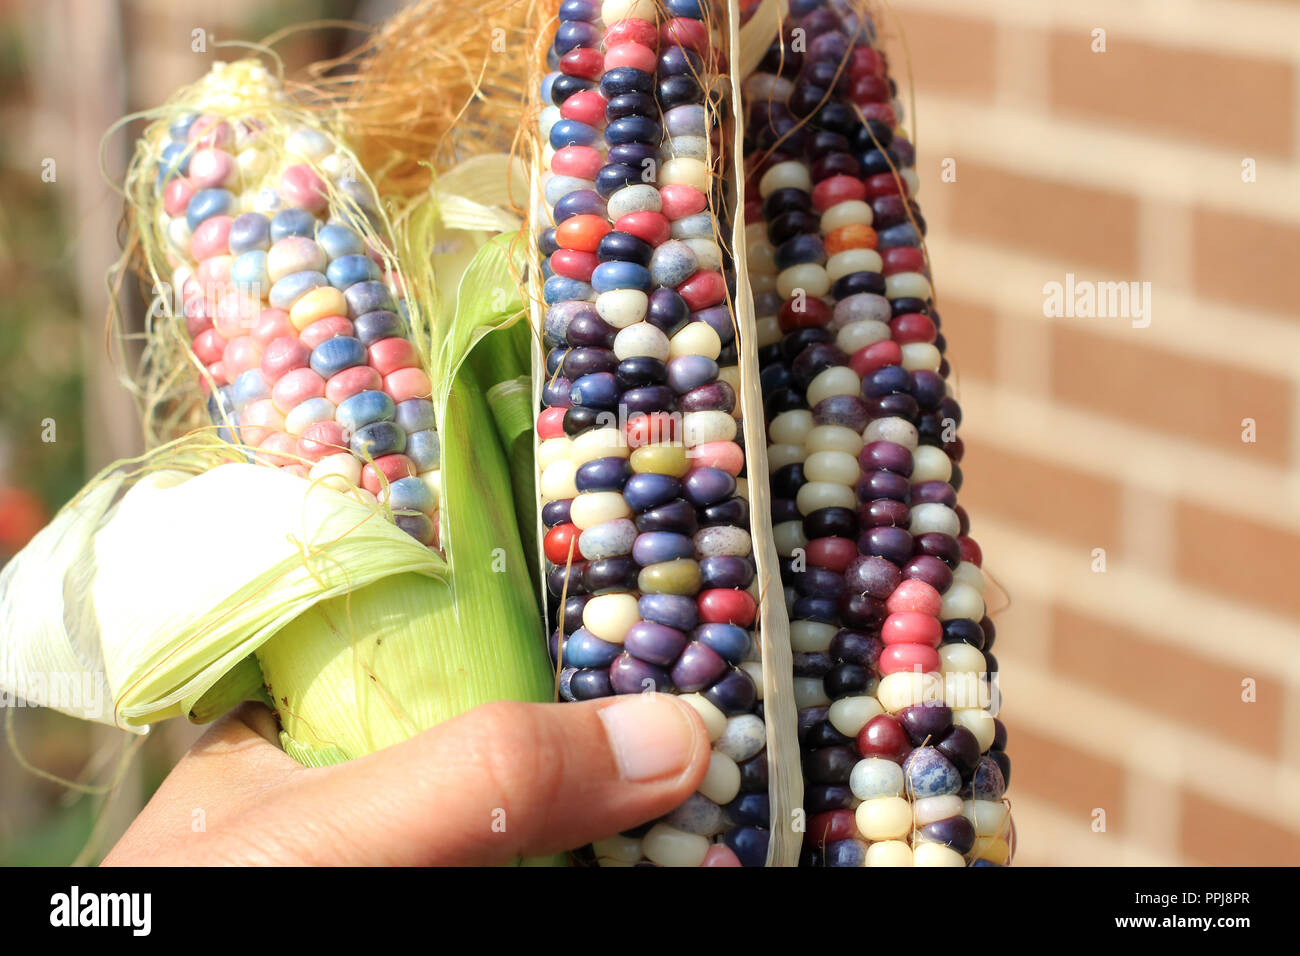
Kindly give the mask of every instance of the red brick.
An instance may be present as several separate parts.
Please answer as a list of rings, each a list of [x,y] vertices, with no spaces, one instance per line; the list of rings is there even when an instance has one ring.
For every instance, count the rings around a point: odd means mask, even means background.
[[[1296,557],[1300,552],[1300,536],[1272,525],[1266,525],[1197,504],[1181,501],[1175,504],[1175,566],[1178,575],[1218,596],[1245,601],[1271,611],[1300,617],[1300,589],[1296,585]],[[1247,640],[1247,635],[1237,635],[1233,639]]]
[[[944,187],[951,190],[952,228],[955,233],[1029,251],[1041,257],[1054,257],[1070,267],[1093,266],[1117,272],[1116,278],[1133,278],[1137,267],[1137,235],[1138,207],[1136,199],[1116,193],[1043,178],[1017,174],[958,157],[958,180]]]
[[[1123,805],[1124,772],[1120,764],[1093,756],[1058,740],[1043,736],[1018,724],[1012,716],[1008,721],[1008,752],[1012,767],[1012,778],[1007,791],[1014,811],[1016,792],[1027,793],[1050,802],[1058,810],[1079,821],[1080,827],[1091,825],[1091,812],[1098,807],[1106,811],[1107,829],[1112,832],[1118,828]]]
[[[1236,808],[1187,792],[1182,798],[1181,841],[1184,852],[1197,862],[1219,866],[1300,866],[1300,832],[1242,812]],[[1250,785],[1245,781],[1237,781],[1240,786]]]
[[[1076,470],[994,446],[986,442],[971,442],[962,464],[963,482],[960,497],[971,516],[973,536],[978,540],[980,518],[985,515],[996,515],[1042,537],[1066,540],[1087,548],[1104,547],[1113,558],[1119,548],[1121,493],[1119,485]]]
[[[1145,134],[1164,134],[1208,144],[1241,156],[1290,155],[1294,147],[1296,103],[1293,90],[1291,65],[1286,61],[1157,45],[1132,40],[1117,30],[1108,31],[1106,53],[1093,53],[1089,31],[1057,32],[1050,37],[1050,95],[1053,108],[1093,117],[1109,126],[1126,125]]]
[[[1161,717],[1179,721],[1247,749],[1274,755],[1280,751],[1284,688],[1269,676],[1250,674],[1187,650],[1159,643],[1142,634],[1057,605],[1051,609],[1050,668],[1054,674],[1082,681]],[[1256,702],[1243,703],[1241,680],[1248,676],[1256,678]]]
[[[1195,209],[1193,215],[1194,240],[1193,245],[1195,285],[1198,292],[1237,304],[1300,316],[1300,302],[1292,281],[1295,262],[1300,262],[1300,226],[1208,209]],[[1250,189],[1252,184],[1236,184],[1233,188]]]
[[[1204,442],[1232,455],[1249,455],[1282,464],[1290,460],[1292,385],[1283,378],[1222,363],[1173,354],[1143,343],[1146,330],[1126,328],[1121,337],[1095,334],[1083,329],[1057,324],[1051,334],[1052,394],[1061,400],[1173,436]],[[1258,430],[1256,443],[1242,443],[1242,419],[1254,418]],[[1096,322],[1125,322],[1121,319],[1097,319]],[[1151,321],[1163,321],[1156,310]]]
[[[946,11],[941,14],[909,9],[905,15],[884,20],[884,30],[891,74],[898,84],[902,100],[909,108],[908,86],[908,63],[918,88],[922,90],[937,90],[967,98],[992,99],[996,82],[996,27],[988,20],[957,15]]]

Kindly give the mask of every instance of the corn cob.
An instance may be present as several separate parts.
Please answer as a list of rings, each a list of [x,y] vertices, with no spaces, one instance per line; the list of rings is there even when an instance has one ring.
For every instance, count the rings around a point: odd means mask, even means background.
[[[541,115],[545,202],[538,242],[544,265],[546,380],[538,423],[540,484],[549,588],[557,627],[551,642],[562,697],[573,700],[652,690],[681,693],[700,713],[715,745],[710,768],[698,794],[662,822],[594,845],[597,861],[670,865],[763,865],[768,852],[767,741],[758,697],[762,673],[750,629],[756,625],[753,563],[734,382],[735,332],[717,237],[718,199],[710,186],[720,154],[708,89],[719,62],[708,7],[696,0],[667,0],[662,23],[653,0],[564,0],[549,55]]]
[[[898,126],[899,106],[869,19],[821,0],[793,0],[784,35],[745,84],[750,185],[746,214],[750,279],[756,301],[773,496],[773,529],[787,586],[809,819],[802,860],[807,866],[1003,864],[1009,860],[1009,820],[1001,800],[1010,769],[1002,724],[987,711],[987,675],[996,673],[992,623],[985,614],[980,552],[956,496],[961,484],[960,410],[945,384],[948,371],[923,248],[924,222],[915,203],[914,151]],[[798,27],[807,46],[791,42]]]
[[[241,114],[181,114],[156,143],[159,166],[154,199],[173,270],[173,287],[180,290],[193,357],[202,365],[210,415],[224,437],[244,443],[270,464],[371,500],[383,498],[398,525],[422,543],[437,544],[439,447],[430,379],[409,336],[402,291],[392,268],[393,251],[372,189],[357,177],[355,160],[320,129],[301,121],[289,130],[267,125],[265,112],[254,109]]]
[[[371,185],[344,140],[288,97],[260,63],[221,64],[158,111],[139,143],[127,179],[128,221],[146,276],[184,291],[181,304],[150,313],[141,382],[151,454],[105,473],[58,520],[75,527],[78,538],[139,541],[188,574],[172,586],[168,607],[139,614],[151,627],[110,614],[87,616],[78,642],[113,644],[113,720],[137,725],[177,714],[209,715],[261,680],[280,716],[284,747],[303,764],[334,763],[379,749],[485,701],[547,697],[544,645],[517,523],[505,451],[509,395],[492,386],[523,373],[524,325],[498,335],[511,311],[495,293],[511,262],[506,244],[491,241],[467,263],[434,277],[425,244],[411,257],[412,234],[392,231]],[[203,488],[226,523],[223,543],[198,548],[186,530],[198,519],[181,506]],[[93,512],[127,486],[128,497],[153,503]],[[177,511],[175,527],[160,526],[151,513]],[[439,444],[445,434],[457,452],[440,463]],[[202,395],[215,428],[189,432],[203,420]],[[429,218],[429,203],[414,207],[407,222]],[[121,605],[145,600],[116,587]],[[12,610],[11,593],[0,593],[0,614]]]

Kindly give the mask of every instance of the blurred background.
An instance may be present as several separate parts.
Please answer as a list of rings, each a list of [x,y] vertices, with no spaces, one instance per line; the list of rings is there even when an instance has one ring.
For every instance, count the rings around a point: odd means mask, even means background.
[[[1291,275],[1300,257],[1300,6],[1288,0],[893,0],[884,27],[900,87],[915,79],[916,144],[938,301],[964,413],[963,499],[991,572],[1012,601],[996,618],[1020,863],[1097,865],[1300,864],[1300,317]],[[116,382],[105,339],[106,269],[117,258],[120,203],[100,173],[99,139],[120,115],[154,105],[207,70],[222,40],[253,40],[300,21],[333,18],[376,23],[395,3],[336,0],[225,0],[0,0],[0,267],[0,562],[13,553],[101,466],[140,449],[134,408]],[[0,746],[0,864],[93,862],[102,856],[198,731],[175,721],[150,735],[109,799],[33,775],[23,762],[65,779],[103,783],[115,774],[123,737],[46,711],[12,710],[20,759]],[[1140,283],[1142,314],[1102,317],[1045,316],[1047,284]],[[340,30],[279,45],[289,68],[338,52],[354,36]],[[110,178],[119,179],[130,140],[126,133],[111,140],[103,158]]]

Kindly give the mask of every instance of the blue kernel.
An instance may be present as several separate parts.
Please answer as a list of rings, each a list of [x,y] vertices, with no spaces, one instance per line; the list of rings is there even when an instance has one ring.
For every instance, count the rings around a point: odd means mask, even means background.
[[[648,532],[638,535],[633,544],[632,556],[637,563],[643,567],[668,561],[685,558],[693,558],[695,553],[694,542],[690,537],[669,532]]]
[[[349,397],[338,405],[334,419],[349,432],[354,432],[367,425],[375,422],[392,420],[395,415],[395,407],[391,397],[382,392],[368,390]]]
[[[603,641],[584,628],[580,628],[570,635],[564,645],[564,665],[585,668],[607,668],[623,651],[623,646]]]
[[[668,475],[652,473],[641,473],[629,478],[623,489],[624,499],[629,508],[638,513],[664,505],[680,496],[681,490],[681,483],[679,479]]]
[[[635,289],[649,294],[653,286],[650,270],[634,262],[618,261],[609,261],[598,264],[592,274],[591,287],[598,293],[613,291],[623,289]]]
[[[390,483],[386,501],[393,512],[408,511],[428,514],[433,510],[436,504],[433,493],[425,482],[415,477],[404,477]]]
[[[557,150],[572,145],[581,145],[588,146],[594,144],[599,136],[598,131],[590,125],[574,120],[562,119],[553,125],[550,132],[549,140],[552,147]]]
[[[546,305],[550,306],[560,302],[577,300],[586,301],[594,301],[596,293],[590,284],[581,281],[560,276],[553,276],[545,281],[543,292],[543,298]]]
[[[256,250],[268,250],[271,244],[270,235],[270,222],[265,215],[257,212],[245,212],[233,220],[228,237],[228,244],[231,254],[236,256]]]
[[[267,253],[258,248],[238,255],[232,260],[230,269],[232,281],[240,286],[249,287],[255,286],[254,293],[271,286],[267,268]]]
[[[359,255],[364,253],[365,247],[361,238],[354,230],[342,225],[331,223],[321,227],[314,238],[330,258],[335,259],[350,255]]]
[[[349,445],[352,451],[356,456],[364,460],[371,460],[390,454],[398,454],[404,451],[406,446],[406,434],[391,421],[376,421],[361,428],[352,434]]]
[[[343,293],[348,306],[350,315],[357,316],[380,310],[391,310],[395,307],[391,291],[381,281],[362,281],[351,286]]]
[[[315,217],[307,210],[299,208],[289,208],[277,212],[270,222],[270,236],[272,244],[290,236],[314,238],[318,223]]]
[[[268,301],[272,307],[288,311],[296,301],[309,291],[327,285],[328,281],[322,273],[311,271],[302,271],[283,277],[272,286],[268,295]]]
[[[367,346],[382,339],[396,336],[405,337],[405,323],[396,313],[386,310],[377,310],[361,314],[356,318],[354,324],[356,336]]]
[[[201,223],[214,216],[225,215],[234,205],[236,199],[230,191],[223,189],[205,189],[198,191],[191,199],[186,210],[186,222],[191,231],[197,228]]]
[[[396,423],[409,433],[436,428],[436,416],[433,404],[429,399],[410,399],[397,404],[395,418]]]
[[[359,339],[348,336],[336,336],[324,341],[314,349],[310,357],[309,364],[313,371],[327,379],[345,369],[366,363],[366,349]]]
[[[335,257],[326,270],[326,275],[332,285],[341,291],[359,282],[367,280],[378,280],[381,275],[378,265],[368,256],[357,254]]]
[[[440,440],[438,432],[432,429],[428,429],[408,433],[406,453],[414,464],[418,472],[423,473],[437,468],[440,463]]]

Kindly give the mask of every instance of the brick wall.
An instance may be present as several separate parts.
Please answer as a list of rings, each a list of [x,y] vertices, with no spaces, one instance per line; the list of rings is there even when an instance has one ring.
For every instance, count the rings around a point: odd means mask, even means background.
[[[882,21],[906,103],[905,35],[915,86],[918,169],[937,294],[964,412],[964,500],[991,573],[1011,599],[996,621],[1022,864],[1300,864],[1300,357],[1300,121],[1300,5],[1282,0],[1092,0],[1085,4],[1054,0],[894,0]],[[1150,282],[1149,318],[1044,316],[1044,284],[1065,281],[1068,272],[1081,282]],[[1253,419],[1255,442],[1243,441],[1243,419]],[[946,159],[955,160],[955,182],[941,176]]]

